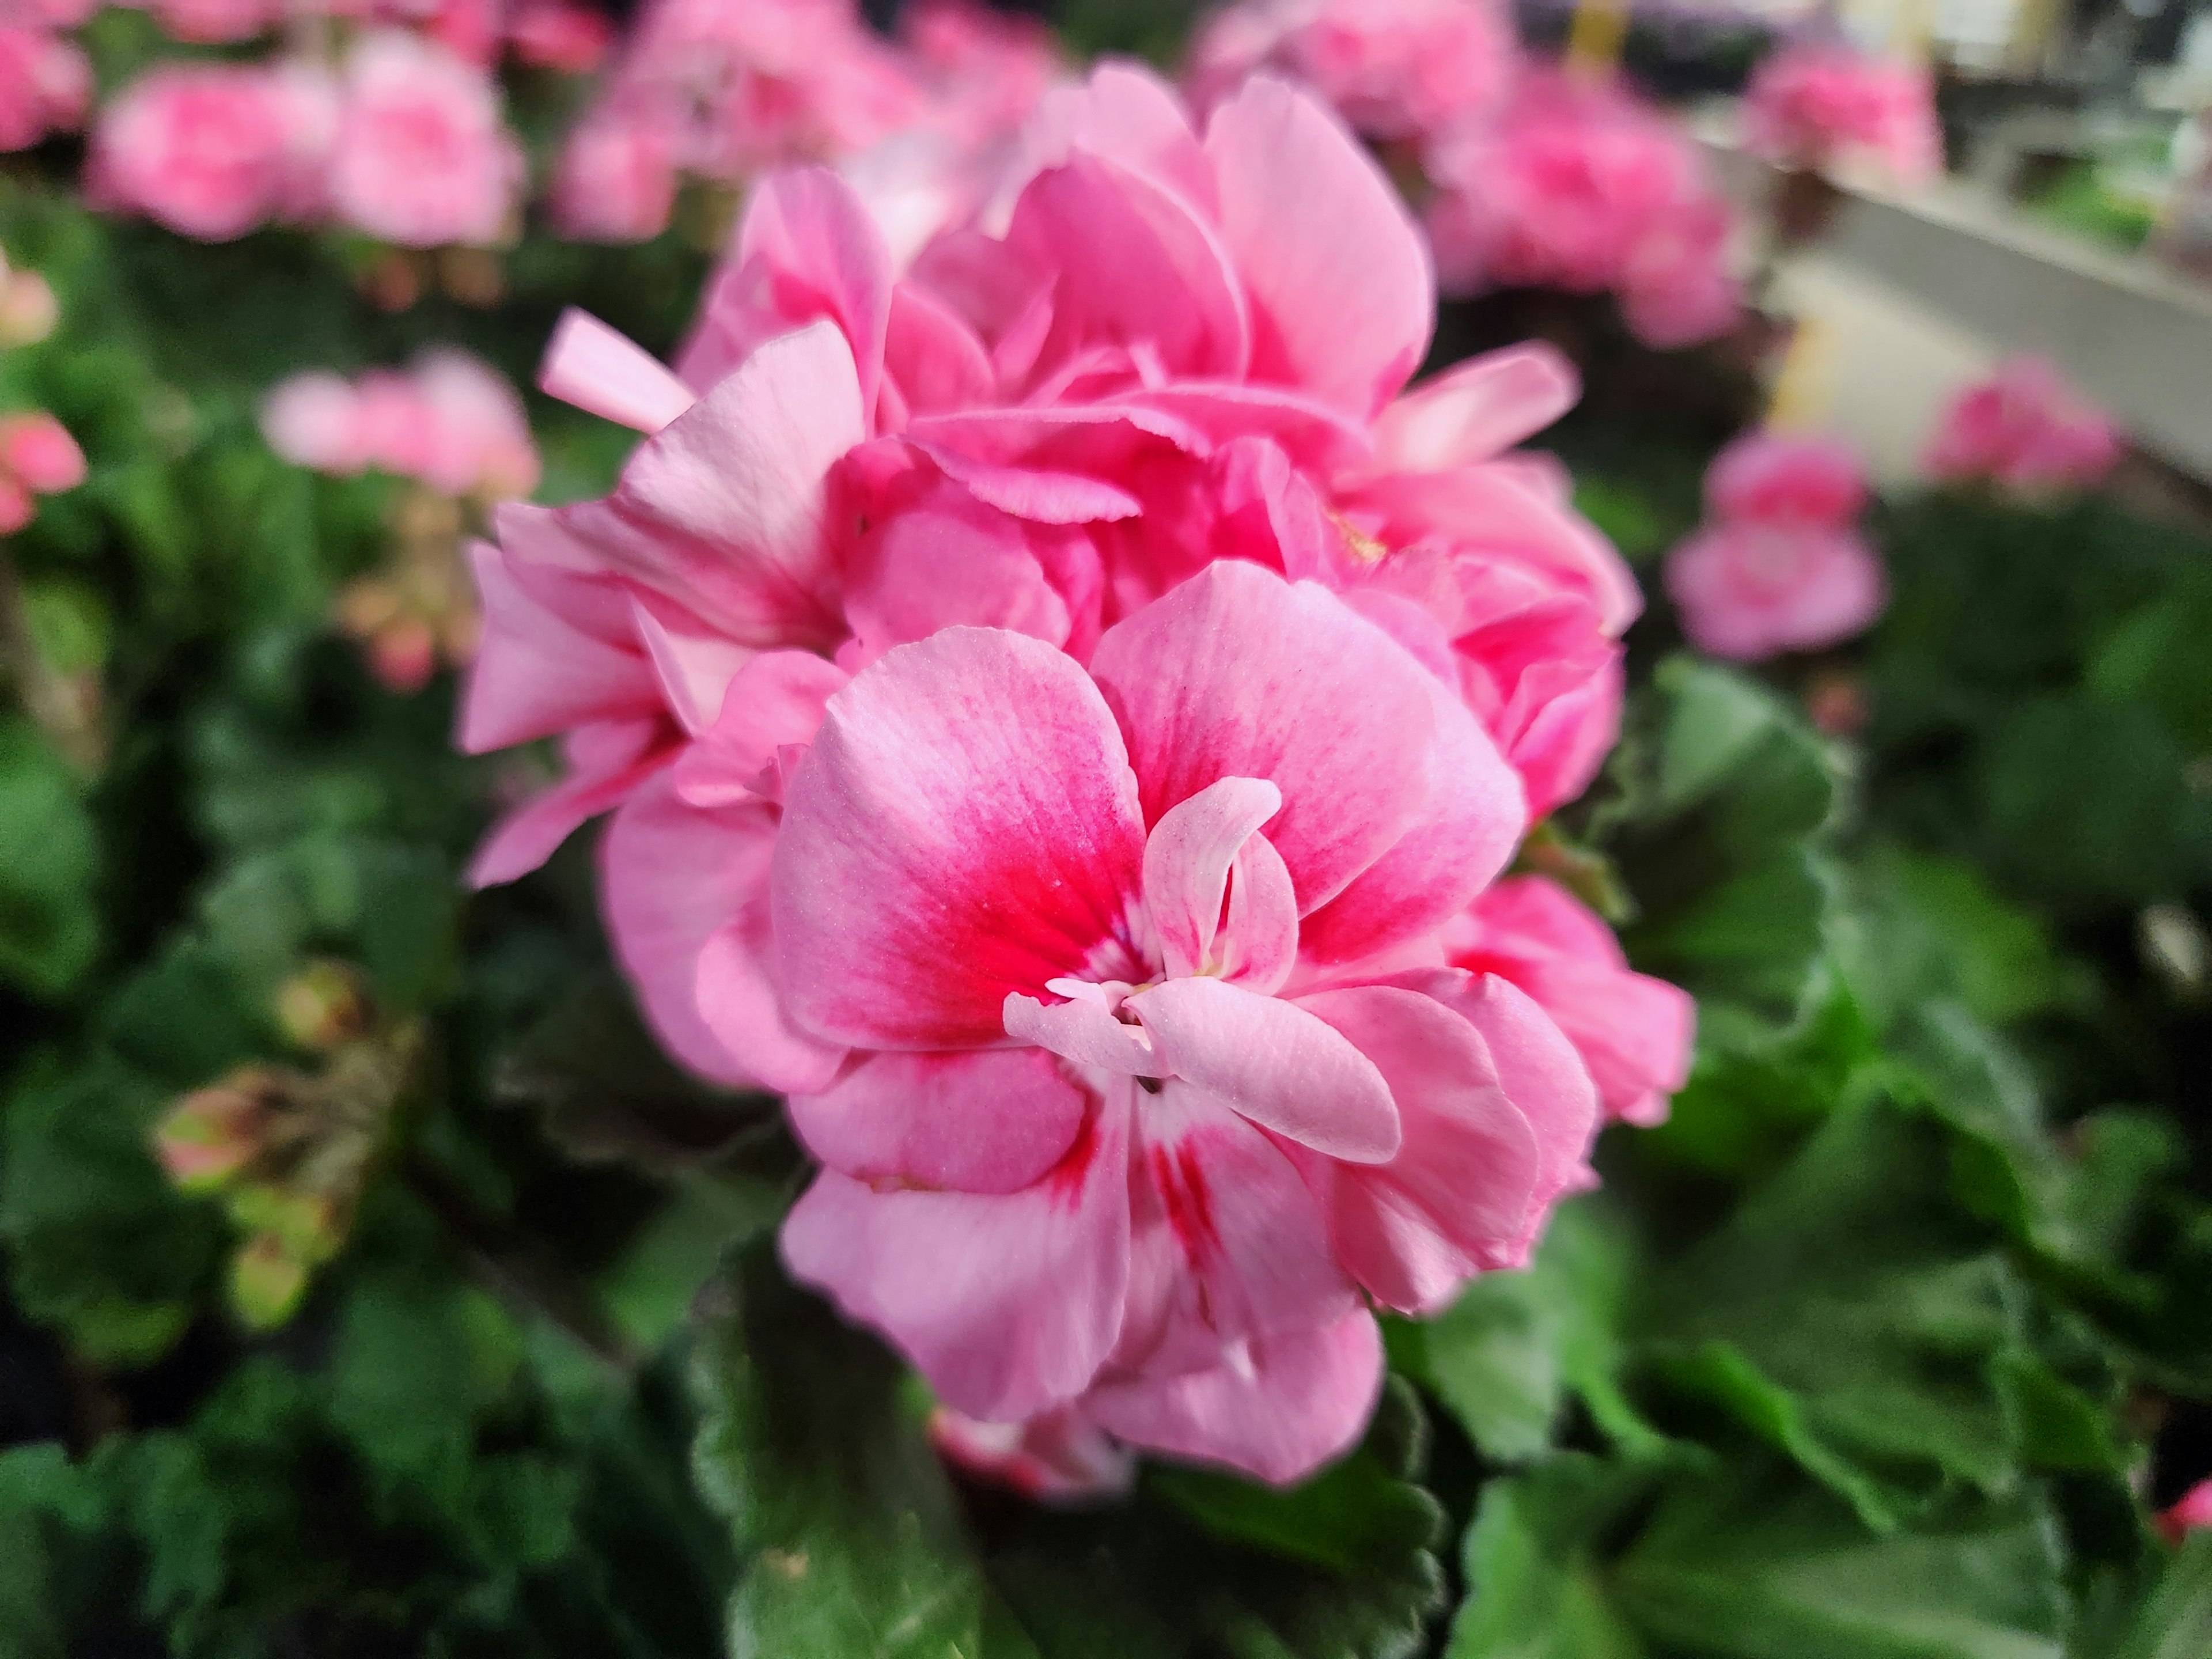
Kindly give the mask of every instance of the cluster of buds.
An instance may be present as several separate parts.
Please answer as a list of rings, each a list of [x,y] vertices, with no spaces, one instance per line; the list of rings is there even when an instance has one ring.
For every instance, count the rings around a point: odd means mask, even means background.
[[[379,1020],[351,969],[332,962],[310,963],[278,989],[275,1022],[295,1047],[322,1058],[315,1072],[265,1063],[248,1064],[179,1099],[155,1130],[155,1151],[171,1179],[183,1192],[222,1196],[240,1242],[232,1259],[229,1296],[239,1317],[257,1329],[277,1326],[295,1311],[318,1268],[338,1254],[349,1232],[359,1199],[391,1138],[391,1126],[418,1069],[423,1039],[418,1023]]]
[[[398,498],[392,514],[393,540],[386,559],[377,570],[347,585],[338,595],[333,617],[340,631],[362,645],[372,674],[388,689],[404,695],[419,691],[441,665],[464,666],[474,655],[481,621],[475,592],[459,556],[465,514],[456,501],[417,486]]]

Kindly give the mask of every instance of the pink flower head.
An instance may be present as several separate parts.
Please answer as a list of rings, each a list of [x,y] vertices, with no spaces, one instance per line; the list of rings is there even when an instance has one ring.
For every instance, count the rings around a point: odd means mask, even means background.
[[[632,243],[648,240],[665,230],[673,210],[678,184],[673,138],[663,123],[649,118],[602,113],[576,126],[566,137],[551,186],[550,212],[562,234],[583,240]]]
[[[262,404],[259,421],[265,439],[277,455],[296,465],[331,475],[346,476],[358,472],[369,463],[357,393],[343,377],[325,370],[296,374],[273,388]]]
[[[87,471],[85,459],[76,442],[52,416],[41,410],[0,416],[0,534],[12,533],[29,523],[35,513],[34,495],[64,492],[83,482]]]
[[[208,63],[159,65],[130,85],[103,109],[94,133],[89,193],[103,205],[144,214],[181,234],[208,241],[234,239],[289,208],[298,194],[306,134],[295,82],[262,67]]]
[[[507,42],[515,57],[525,64],[571,74],[589,74],[604,62],[615,40],[612,27],[604,14],[570,0],[521,0],[511,9],[507,20]]]
[[[2020,356],[2003,363],[1993,376],[1966,389],[1948,406],[1925,459],[1928,471],[1941,480],[1984,480],[2026,495],[2091,488],[2102,482],[2121,457],[2122,440],[2111,417],[2075,392],[2047,361]]]
[[[28,149],[51,132],[72,129],[80,125],[90,102],[94,82],[89,62],[76,46],[40,26],[0,23],[0,152]]]
[[[1616,82],[1590,82],[1547,69],[1524,68],[1498,120],[1450,134],[1429,148],[1426,167],[1437,189],[1426,215],[1441,280],[1449,292],[1474,293],[1500,286],[1552,287],[1575,292],[1620,291],[1629,323],[1649,343],[1687,344],[1726,331],[1740,315],[1741,290],[1729,264],[1734,218],[1686,136]]]
[[[345,67],[341,113],[329,180],[331,206],[343,222],[384,240],[413,247],[495,241],[507,231],[525,171],[520,148],[502,121],[497,88],[486,72],[435,45],[402,32],[385,31],[365,35],[353,46]]]
[[[1520,988],[1559,1025],[1588,1066],[1607,1116],[1645,1127],[1664,1121],[1670,1096],[1681,1088],[1688,1073],[1695,1016],[1693,1000],[1672,984],[1632,971],[1615,937],[1601,920],[1547,878],[1525,875],[1500,882],[1480,896],[1447,936],[1453,965],[1480,974],[1494,974]]]
[[[425,351],[407,371],[372,370],[355,384],[325,370],[295,375],[274,388],[262,406],[262,428],[272,449],[294,464],[335,475],[351,475],[370,466],[417,481],[443,494],[501,501],[527,495],[538,481],[538,461],[521,400],[513,386],[488,365],[465,352],[448,348]]]
[[[1942,171],[1942,151],[1929,75],[1924,66],[1861,52],[1841,42],[1820,41],[1784,46],[1761,60],[1743,97],[1743,130],[1747,149],[1781,166],[1818,171],[1842,160],[1863,159],[1879,164],[1899,184],[1920,184]]]
[[[1867,495],[1863,471],[1849,449],[1831,440],[1755,432],[1735,440],[1717,457],[1705,478],[1708,523],[1668,554],[1664,579],[1691,641],[1703,651],[1738,660],[1759,660],[1790,651],[1822,648],[1864,631],[1887,603],[1887,586],[1879,557],[1856,526]]]
[[[783,1232],[789,1266],[907,1351],[952,1409],[985,1422],[1011,1423],[1072,1403],[1115,1438],[1287,1481],[1343,1449],[1358,1431],[1380,1381],[1380,1351],[1362,1294],[1404,1310],[1436,1307],[1475,1271],[1522,1261],[1553,1200],[1579,1183],[1597,1103],[1586,1073],[1558,1030],[1521,993],[1408,951],[1462,908],[1506,859],[1523,819],[1518,784],[1468,715],[1405,649],[1328,591],[1228,561],[1108,630],[1086,670],[1043,643],[1002,630],[954,629],[892,651],[830,696],[803,757],[787,763],[766,883],[700,951],[698,1012],[732,1053],[773,1062],[801,1137],[826,1165]],[[697,890],[693,875],[665,859],[650,879]]]
[[[2173,1545],[2179,1546],[2189,1532],[2212,1528],[2212,1478],[2197,1484],[2156,1518],[2159,1528]]]
[[[1486,113],[1504,93],[1511,74],[1516,48],[1510,24],[1491,0],[1245,0],[1213,15],[1194,45],[1189,77],[1194,101],[1209,107],[1256,70],[1273,70],[1310,87],[1363,135],[1383,140],[1430,137]]]
[[[898,39],[928,105],[924,121],[976,146],[1012,133],[1027,119],[1048,90],[1065,80],[1068,70],[1050,29],[1038,20],[1009,15],[976,0],[921,0],[902,9]]]
[[[149,9],[163,30],[176,40],[198,43],[222,43],[251,40],[282,20],[285,9],[282,0],[153,0]]]

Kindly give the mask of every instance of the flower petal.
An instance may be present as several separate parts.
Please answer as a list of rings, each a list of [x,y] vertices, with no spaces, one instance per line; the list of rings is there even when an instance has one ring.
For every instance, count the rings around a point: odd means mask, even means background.
[[[1051,647],[1010,632],[957,627],[890,652],[830,700],[820,732],[791,781],[775,864],[774,913],[786,999],[799,1024],[829,1039],[883,1048],[995,1044],[1009,993],[1034,994],[1056,976],[1127,977],[1085,972],[1100,953],[1125,958],[1129,905],[1138,889],[1143,834],[1124,746],[1103,700],[1081,668]]]
[[[664,730],[659,720],[639,720],[588,725],[572,732],[564,745],[571,765],[568,776],[501,818],[475,854],[464,878],[467,885],[477,890],[512,881],[539,867],[571,833],[592,818],[615,807],[668,762],[670,754],[658,744]]]
[[[1084,1125],[1091,1101],[1051,1056],[1036,1049],[999,1049],[944,1054],[877,1054],[852,1066],[821,1093],[791,1096],[787,1106],[794,1129],[810,1152],[840,1173],[864,1182],[901,1182],[921,1187],[1001,1194],[1018,1191],[1044,1177],[1065,1157]]]
[[[690,408],[697,395],[673,372],[626,337],[579,307],[563,310],[541,362],[537,385],[548,395],[611,421],[647,434],[657,433]]]
[[[1127,1107],[1096,1109],[1062,1159],[1043,1180],[1006,1196],[870,1187],[830,1170],[822,1173],[786,1219],[780,1243],[792,1275],[829,1293],[848,1317],[881,1331],[909,1357],[946,1403],[967,1415],[1000,1422],[1033,1416],[1081,1393],[1111,1351],[1122,1321],[1129,1253]]]
[[[1579,374],[1565,356],[1547,343],[1531,342],[1479,356],[1422,383],[1384,408],[1376,422],[1376,446],[1382,467],[1402,471],[1440,471],[1492,459],[1555,422],[1571,408],[1580,395]]]
[[[706,806],[733,804],[752,795],[762,775],[785,746],[811,743],[829,698],[848,681],[848,674],[826,659],[805,651],[775,651],[757,653],[731,678],[714,724],[685,750],[672,770],[676,791],[690,805]]]
[[[1246,840],[1281,808],[1282,793],[1272,782],[1251,778],[1223,778],[1168,810],[1153,827],[1146,841],[1143,863],[1145,903],[1158,935],[1166,974],[1177,977],[1199,973],[1206,967],[1220,924],[1231,868]]]
[[[481,753],[562,732],[589,720],[648,719],[660,713],[662,700],[651,663],[634,642],[611,643],[603,632],[581,629],[518,580],[513,556],[487,543],[476,542],[469,550],[483,610],[483,629],[477,653],[468,672],[458,741],[465,751]],[[572,595],[568,608],[591,607],[627,624],[625,597],[611,585],[550,568],[535,574],[535,586],[558,584]]]
[[[1006,1034],[1019,1042],[1030,1043],[1084,1066],[1119,1075],[1157,1078],[1164,1066],[1140,1028],[1117,1020],[1102,1003],[1078,998],[1051,1006],[1018,994],[1008,994],[1002,1012]]]

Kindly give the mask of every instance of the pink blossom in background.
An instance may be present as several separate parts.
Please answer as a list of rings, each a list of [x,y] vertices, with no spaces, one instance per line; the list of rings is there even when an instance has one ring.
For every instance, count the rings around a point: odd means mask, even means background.
[[[2198,1483],[2157,1517],[2159,1528],[2171,1543],[2179,1546],[2190,1531],[2212,1528],[2212,1479]]]
[[[1692,644],[1712,654],[1739,660],[1760,660],[1790,651],[1819,649],[1851,637],[1869,627],[1887,604],[1887,590],[1879,556],[1856,526],[1867,494],[1856,456],[1836,441],[1754,432],[1734,441],[1717,459],[1706,477],[1707,523],[1668,554],[1664,580]]]
[[[1243,0],[1212,15],[1193,43],[1187,77],[1194,103],[1208,109],[1256,70],[1272,70],[1310,88],[1360,133],[1383,141],[1431,137],[1479,118],[1500,100],[1510,80],[1518,50],[1510,21],[1491,0]]]
[[[1496,287],[1536,286],[1579,292],[1620,291],[1628,322],[1649,344],[1676,346],[1712,337],[1734,325],[1741,315],[1741,289],[1729,264],[1734,216],[1685,133],[1617,83],[1591,82],[1533,64],[1523,68],[1498,120],[1449,134],[1428,148],[1425,167],[1436,189],[1425,211],[1441,284],[1450,294],[1474,294]]]
[[[1549,1016],[1583,1055],[1608,1116],[1644,1127],[1665,1121],[1670,1096],[1681,1088],[1689,1073],[1695,1004],[1679,987],[1632,971],[1613,933],[1601,919],[1546,877],[1522,876],[1499,882],[1480,896],[1445,935],[1452,964],[1478,974],[1495,974],[1520,988]]]
[[[615,41],[614,27],[604,13],[569,0],[521,0],[509,8],[506,23],[508,48],[521,63],[572,74],[591,73],[605,62]]]
[[[284,0],[150,0],[147,7],[165,33],[179,40],[198,43],[225,43],[252,39],[283,21],[289,9]]]
[[[1946,481],[1984,481],[2026,494],[2094,488],[2106,477],[2120,459],[2124,441],[2111,417],[2069,386],[2053,366],[2040,359],[2021,356],[2007,362],[1989,379],[1969,387],[1951,402],[1942,417],[1924,460],[1929,475]]]
[[[386,241],[414,247],[496,242],[507,233],[524,179],[520,146],[503,123],[498,89],[488,73],[435,45],[398,31],[379,31],[361,38],[349,51],[343,75],[341,108],[328,180],[331,209],[344,222]]]
[[[74,44],[41,27],[0,23],[0,151],[19,150],[34,145],[51,132],[75,130],[82,123],[92,97],[93,78],[89,62]]]
[[[82,482],[87,473],[85,459],[76,442],[51,414],[38,411],[0,416],[0,534],[12,533],[29,523],[36,512],[33,496],[67,491]]]
[[[1876,163],[1900,185],[1922,184],[1942,172],[1942,151],[1930,75],[1925,66],[1860,52],[1841,42],[1810,41],[1781,46],[1759,62],[1746,89],[1742,109],[1743,141],[1747,150],[1780,166],[1818,171],[1843,160]]]
[[[175,62],[157,66],[129,85],[102,108],[94,129],[87,194],[98,206],[143,214],[179,234],[204,240],[229,240],[295,207],[317,167],[314,151],[322,116],[300,78],[259,65]]]
[[[406,371],[372,370],[354,382],[325,370],[296,374],[272,389],[261,408],[261,428],[272,449],[296,465],[338,476],[350,476],[373,466],[416,481],[442,494],[498,501],[524,497],[536,487],[540,466],[523,405],[515,388],[493,368],[465,353],[447,347],[422,353]]]
[[[665,123],[652,118],[599,114],[570,131],[564,141],[550,187],[550,210],[562,234],[586,240],[619,243],[647,240],[666,229],[675,203],[678,184],[674,140]]]

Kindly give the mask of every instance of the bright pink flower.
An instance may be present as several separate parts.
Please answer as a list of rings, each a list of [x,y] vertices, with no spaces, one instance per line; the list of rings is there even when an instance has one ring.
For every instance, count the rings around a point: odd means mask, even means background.
[[[2048,362],[2020,356],[2003,363],[1993,376],[1965,390],[1948,406],[1925,459],[1927,470],[1940,479],[1987,481],[2027,495],[2093,488],[2106,477],[2122,454],[2122,439],[2111,417],[2075,392]]]
[[[34,496],[73,489],[86,477],[86,462],[76,441],[51,414],[37,411],[0,416],[0,534],[10,534],[26,526],[36,514]]]
[[[1069,71],[1051,30],[1037,19],[1013,16],[975,0],[921,0],[901,9],[898,40],[928,106],[923,121],[975,145],[1012,134],[1027,120],[1046,93],[1066,78]]]
[[[1820,648],[1850,638],[1870,625],[1887,601],[1881,559],[1855,526],[1867,494],[1863,471],[1851,451],[1834,441],[1755,432],[1737,439],[1718,455],[1705,477],[1709,522],[1668,554],[1664,579],[1691,641],[1703,651],[1738,660],[1760,660],[1788,651]]]
[[[176,232],[203,240],[226,240],[242,234],[284,210],[296,188],[299,136],[295,112],[284,81],[261,67],[217,64],[171,64],[155,68],[127,88],[102,110],[94,135],[88,191],[102,205],[143,213]]]
[[[2178,1547],[2190,1531],[2212,1528],[2212,1479],[2198,1483],[2156,1518],[2160,1530]]]
[[[1510,78],[1516,47],[1510,21],[1489,0],[1244,0],[1214,15],[1193,45],[1188,77],[1194,103],[1209,108],[1256,70],[1273,70],[1310,87],[1358,131],[1382,140],[1430,137],[1481,115],[1498,101]]]
[[[93,80],[90,64],[77,46],[40,27],[0,25],[0,152],[27,149],[52,131],[71,130],[81,124],[91,100]]]
[[[506,234],[525,167],[520,146],[502,122],[498,90],[487,73],[418,37],[388,30],[364,36],[349,54],[343,80],[343,105],[329,180],[331,206],[344,222],[384,240],[411,246],[494,242]]]
[[[1527,876],[1501,881],[1480,896],[1446,935],[1452,964],[1478,974],[1494,974],[1522,988],[1554,1021],[1584,1060],[1608,1116],[1644,1127],[1664,1121],[1670,1096],[1680,1089],[1688,1073],[1696,1009],[1691,998],[1671,984],[1632,971],[1614,935],[1601,919],[1546,877]]]
[[[1923,66],[1860,52],[1840,42],[1805,42],[1782,47],[1763,59],[1753,72],[1743,100],[1743,135],[1747,149],[1785,167],[1818,170],[1841,160],[1863,158],[1882,165],[1899,184],[1919,184],[1942,171],[1942,154],[1930,76]]]
[[[592,241],[632,242],[649,240],[666,229],[674,205],[678,185],[673,139],[660,122],[610,114],[597,116],[571,130],[565,139],[551,186],[550,212],[563,235]]]
[[[1740,315],[1741,291],[1729,263],[1734,218],[1687,138],[1653,109],[1613,82],[1592,82],[1542,68],[1524,68],[1498,120],[1448,135],[1429,149],[1425,166],[1437,191],[1427,209],[1427,227],[1446,291],[1468,294],[1500,286],[1550,287],[1574,292],[1620,291],[1629,324],[1650,344],[1689,344],[1726,331]]]
[[[612,26],[603,13],[567,0],[522,0],[512,9],[506,21],[509,45],[516,58],[526,64],[571,74],[589,74],[604,62],[615,40]]]
[[[1232,561],[1216,565],[1106,633],[1087,672],[1061,652],[1008,631],[956,629],[893,651],[831,696],[803,758],[787,763],[767,881],[699,951],[697,1009],[731,1053],[776,1060],[799,1134],[828,1166],[787,1223],[783,1249],[793,1270],[905,1348],[952,1408],[991,1423],[1022,1419],[1073,1401],[1116,1439],[1291,1480],[1355,1437],[1378,1384],[1380,1354],[1360,1292],[1401,1309],[1433,1308],[1478,1270],[1522,1261],[1552,1202],[1583,1175],[1595,1094],[1565,1040],[1521,993],[1407,950],[1451,918],[1504,862],[1523,822],[1519,786],[1468,715],[1410,653],[1329,592]],[[669,845],[648,878],[675,893],[700,888]]]

